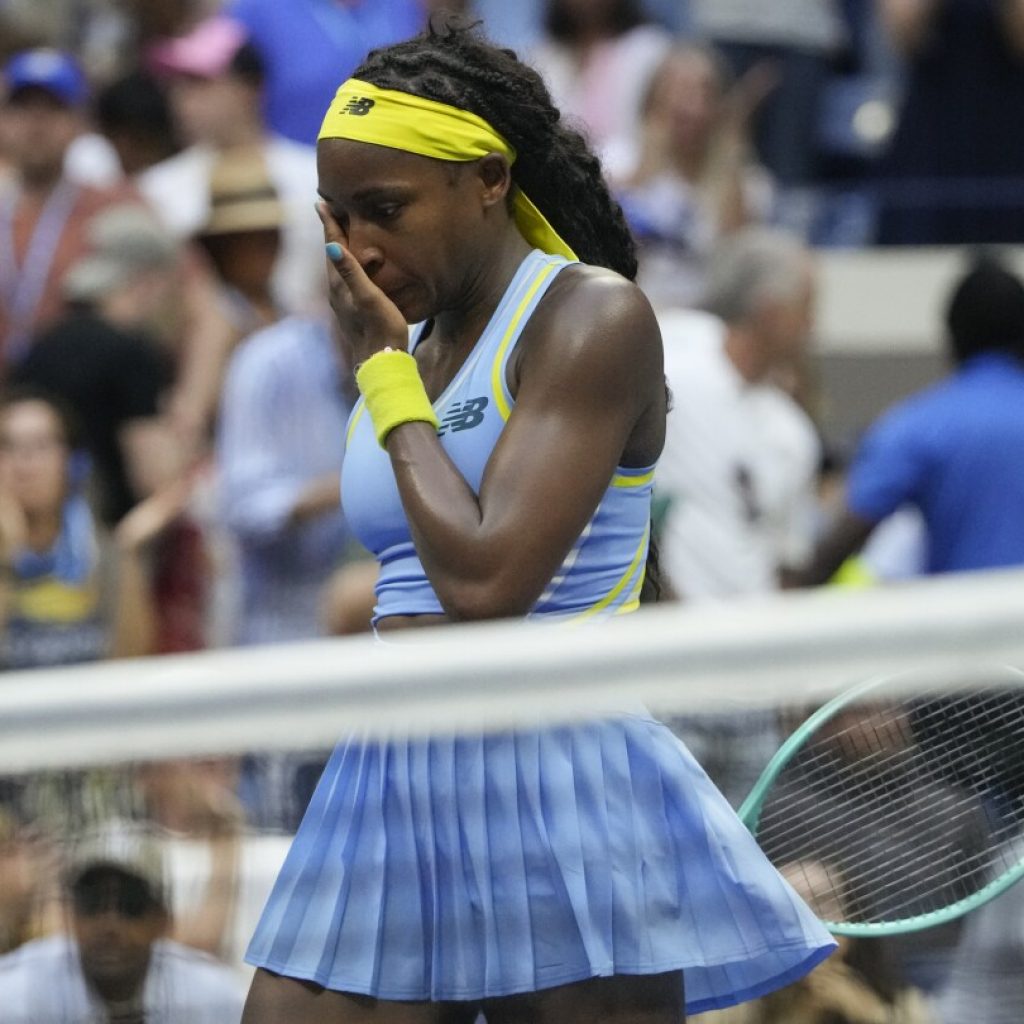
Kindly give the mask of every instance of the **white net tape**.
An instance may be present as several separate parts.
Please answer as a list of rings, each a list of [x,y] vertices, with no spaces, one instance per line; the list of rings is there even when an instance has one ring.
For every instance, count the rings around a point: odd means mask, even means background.
[[[916,670],[907,686],[920,686],[920,672],[928,672],[931,689],[963,687],[966,675],[986,664],[1024,665],[1024,573],[1012,571],[933,579],[874,589],[800,592],[718,606],[659,606],[619,620],[572,628],[540,623],[509,622],[410,632],[384,645],[369,637],[247,649],[4,675],[0,683],[0,771],[15,771],[124,761],[330,745],[351,731],[392,735],[502,727],[580,717],[639,700],[663,711],[688,713],[805,704],[820,701],[869,676]]]

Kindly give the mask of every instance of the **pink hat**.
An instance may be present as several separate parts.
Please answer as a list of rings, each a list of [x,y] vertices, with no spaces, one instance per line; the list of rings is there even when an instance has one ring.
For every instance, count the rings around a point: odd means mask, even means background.
[[[176,74],[189,75],[201,78],[215,78],[224,73],[237,53],[248,40],[246,29],[238,22],[223,16],[216,16],[200,22],[186,35],[164,39],[156,43],[150,48],[148,59],[152,70],[158,74]]]

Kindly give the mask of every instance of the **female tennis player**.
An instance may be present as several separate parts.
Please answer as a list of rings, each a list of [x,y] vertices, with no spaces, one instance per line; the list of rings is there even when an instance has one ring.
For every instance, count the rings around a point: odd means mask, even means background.
[[[351,526],[380,561],[375,628],[518,616],[582,622],[635,609],[644,577],[653,468],[662,447],[666,410],[659,332],[647,301],[631,281],[636,269],[631,238],[582,139],[561,122],[537,73],[466,29],[444,25],[406,43],[375,51],[338,93],[320,131],[319,168],[333,308],[355,351],[360,398],[348,427],[342,494]],[[670,732],[639,707],[600,722],[489,735],[341,744],[331,757],[247,953],[256,967],[244,1024],[471,1024],[481,1011],[489,1023],[679,1024],[690,1013],[752,998],[802,976],[835,947],[829,935],[770,865],[712,784]]]

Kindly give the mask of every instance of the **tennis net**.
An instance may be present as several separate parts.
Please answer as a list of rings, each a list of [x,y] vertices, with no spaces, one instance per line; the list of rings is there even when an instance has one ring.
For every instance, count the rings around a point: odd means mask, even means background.
[[[884,680],[886,700],[927,702],[929,728],[941,744],[960,729],[964,707],[996,691],[996,710],[976,728],[975,747],[989,757],[986,782],[972,796],[978,815],[1003,815],[991,828],[1003,857],[1020,842],[1024,716],[1020,713],[1024,662],[1024,572],[1006,571],[910,582],[878,589],[795,592],[713,606],[666,605],[598,624],[490,623],[352,638],[6,674],[0,678],[0,898],[0,950],[9,950],[68,925],[68,872],[99,848],[113,861],[129,848],[136,863],[150,857],[174,916],[175,938],[219,957],[244,980],[241,955],[329,749],[341,736],[415,737],[564,723],[646,704],[683,739],[733,803],[739,806],[773,754],[815,709],[868,680]],[[884,961],[941,1003],[941,990],[964,975],[964,936],[988,908],[927,932],[926,940],[888,940]],[[795,883],[828,921],[837,914],[828,901],[851,902],[855,882],[872,888],[855,896],[867,908],[901,895],[921,910],[910,850],[904,879],[856,880],[835,872],[815,881],[817,865],[804,863]],[[765,803],[764,847],[790,842],[797,812]],[[972,867],[981,889],[994,862],[979,851]],[[961,764],[949,760],[949,775],[922,785],[956,787]],[[778,857],[789,865],[804,860],[794,845]],[[1021,885],[989,905],[1003,908]],[[863,734],[863,715],[849,727]]]

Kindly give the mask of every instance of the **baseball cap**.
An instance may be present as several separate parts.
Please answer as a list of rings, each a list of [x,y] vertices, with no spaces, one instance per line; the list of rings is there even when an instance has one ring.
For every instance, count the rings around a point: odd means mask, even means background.
[[[3,74],[8,97],[21,90],[32,87],[44,90],[69,106],[78,106],[85,103],[89,95],[89,88],[83,71],[72,56],[56,49],[40,48],[21,52],[12,57],[4,67]]]
[[[139,906],[143,908],[148,904],[167,908],[167,890],[164,860],[158,837],[141,823],[119,819],[113,819],[86,832],[69,849],[66,880],[69,892],[76,898],[91,888],[95,880],[103,876],[116,875],[134,881],[142,896]]]
[[[171,234],[146,208],[136,203],[126,203],[110,207],[93,218],[88,229],[89,252],[69,269],[61,283],[65,297],[72,301],[84,302],[93,300],[146,271],[173,266],[178,256],[178,246]]]
[[[227,71],[238,52],[248,41],[247,31],[242,24],[226,16],[215,16],[200,22],[187,34],[162,40],[154,44],[149,51],[149,61],[152,70],[158,74],[170,74],[189,75],[201,78],[215,78]]]

